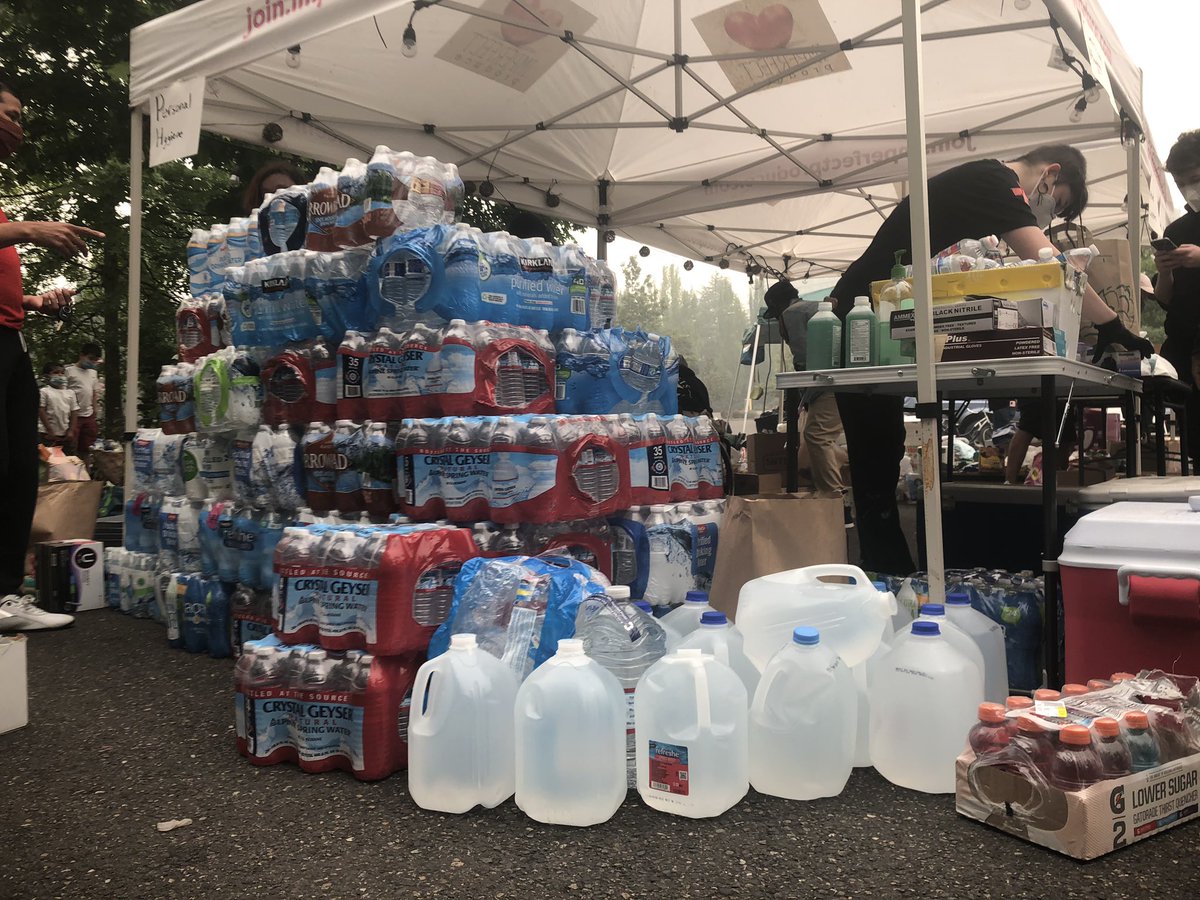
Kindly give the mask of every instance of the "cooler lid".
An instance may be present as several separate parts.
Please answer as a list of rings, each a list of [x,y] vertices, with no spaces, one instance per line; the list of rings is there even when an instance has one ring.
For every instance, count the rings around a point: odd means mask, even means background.
[[[1067,533],[1059,563],[1078,567],[1115,569],[1130,565],[1185,565],[1195,567],[1200,546],[1200,493],[1183,503],[1145,502],[1118,502],[1086,515]]]
[[[1140,476],[1131,478],[1116,479],[1080,488],[1075,501],[1081,510],[1088,511],[1101,508],[1117,502],[1126,501],[1167,502],[1186,503],[1191,496],[1200,496],[1200,476]]]

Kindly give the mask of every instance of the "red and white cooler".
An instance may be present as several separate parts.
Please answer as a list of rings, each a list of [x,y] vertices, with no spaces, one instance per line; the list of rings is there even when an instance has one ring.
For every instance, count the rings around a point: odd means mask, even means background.
[[[1067,534],[1059,561],[1063,592],[1066,682],[1081,683],[1116,672],[1158,668],[1171,673],[1200,674],[1200,493],[1182,502],[1117,502],[1084,516]]]

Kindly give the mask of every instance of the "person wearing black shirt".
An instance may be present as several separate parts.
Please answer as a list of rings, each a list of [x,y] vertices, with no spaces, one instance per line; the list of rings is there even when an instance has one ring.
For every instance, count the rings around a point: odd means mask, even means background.
[[[1174,242],[1178,249],[1155,254],[1158,277],[1155,287],[1155,298],[1167,311],[1165,323],[1166,340],[1161,353],[1177,370],[1180,379],[1194,387],[1187,404],[1188,448],[1193,468],[1200,471],[1200,129],[1181,134],[1168,155],[1165,166],[1186,201],[1186,213],[1165,229],[1164,236]]]
[[[1054,248],[1044,232],[1055,216],[1071,219],[1078,216],[1087,203],[1086,162],[1078,151],[1066,145],[1041,146],[1012,161],[982,160],[962,164],[928,180],[930,246],[939,250],[963,239],[999,235],[1018,257],[1037,260],[1040,248]],[[846,436],[863,568],[902,576],[911,573],[915,567],[899,522],[895,491],[905,440],[901,398],[840,393],[837,400]],[[856,296],[868,296],[871,281],[887,279],[898,250],[908,254],[911,243],[909,199],[897,204],[861,257],[851,264],[832,291],[836,313],[844,319]],[[1148,355],[1154,348],[1122,325],[1116,315],[1091,288],[1084,289],[1083,317],[1097,326],[1101,346],[1119,343]]]

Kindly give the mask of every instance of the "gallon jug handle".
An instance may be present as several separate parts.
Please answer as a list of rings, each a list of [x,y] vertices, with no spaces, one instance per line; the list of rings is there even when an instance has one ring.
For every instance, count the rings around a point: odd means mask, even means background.
[[[706,667],[701,659],[694,664],[695,679],[694,683],[697,708],[697,722],[700,729],[707,729],[711,727],[711,715],[709,687]]]
[[[802,581],[811,582],[827,577],[838,577],[853,578],[857,586],[865,585],[870,586],[872,582],[861,568],[846,564],[822,564],[804,567],[800,571]]]

